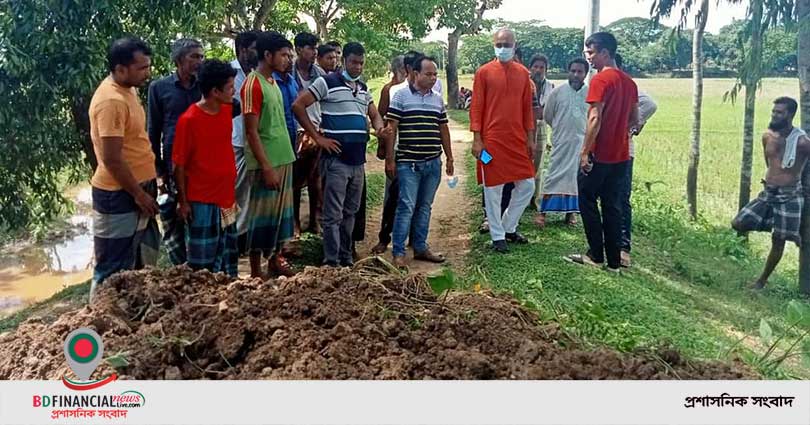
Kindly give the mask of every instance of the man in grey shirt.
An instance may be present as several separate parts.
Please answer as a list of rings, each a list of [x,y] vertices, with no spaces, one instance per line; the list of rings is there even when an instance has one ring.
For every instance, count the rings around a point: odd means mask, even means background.
[[[173,42],[171,57],[177,68],[174,73],[152,83],[148,90],[148,113],[147,122],[148,134],[155,157],[160,193],[167,196],[159,197],[160,215],[163,227],[163,241],[166,246],[171,263],[177,265],[186,263],[185,227],[177,215],[176,188],[173,181],[172,150],[176,125],[179,118],[190,106],[200,100],[201,93],[196,80],[196,75],[204,57],[202,44],[196,40],[184,38]]]

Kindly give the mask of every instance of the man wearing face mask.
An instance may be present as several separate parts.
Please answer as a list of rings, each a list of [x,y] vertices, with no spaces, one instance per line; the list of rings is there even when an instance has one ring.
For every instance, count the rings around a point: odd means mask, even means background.
[[[364,168],[366,147],[369,139],[368,124],[369,118],[378,137],[384,139],[392,135],[391,128],[384,128],[384,123],[376,108],[366,85],[361,80],[365,59],[365,50],[361,44],[352,42],[343,47],[343,70],[317,79],[293,104],[293,112],[301,125],[323,150],[320,165],[323,186],[324,202],[322,226],[324,251],[324,266],[349,266],[353,265],[352,250],[352,235],[355,223],[355,216],[359,211],[363,192],[365,173]],[[306,108],[316,102],[320,102],[322,114],[321,133],[307,116]]]
[[[732,223],[732,227],[739,232],[758,231],[772,231],[772,246],[762,274],[749,288],[756,290],[764,289],[769,277],[782,258],[786,241],[791,241],[801,246],[800,222],[804,198],[801,182],[801,175],[810,154],[810,140],[802,129],[794,127],[792,121],[798,109],[798,103],[793,98],[781,97],[774,100],[771,120],[768,130],[761,136],[767,171],[763,181],[764,189],[757,197],[742,208]]]
[[[177,193],[173,178],[172,151],[176,125],[179,118],[190,106],[200,100],[202,96],[196,80],[196,75],[204,57],[202,44],[196,40],[184,38],[173,42],[171,57],[177,68],[175,72],[168,76],[154,82],[149,86],[148,97],[148,112],[147,125],[149,137],[156,160],[157,175],[160,180],[159,191],[168,197],[160,203],[160,216],[163,226],[163,241],[166,246],[171,264],[178,265],[186,262],[185,227],[177,214]]]
[[[244,248],[246,244],[247,224],[248,213],[247,208],[249,202],[250,188],[247,176],[247,170],[245,154],[246,139],[244,127],[244,117],[239,113],[233,119],[232,143],[237,170],[236,187],[236,201],[238,208],[236,225],[240,249]],[[256,49],[256,43],[259,33],[254,31],[246,31],[237,35],[235,42],[236,59],[229,64],[237,71],[234,80],[235,93],[234,99],[235,104],[239,103],[240,93],[248,74],[254,70],[259,62]]]
[[[483,184],[487,216],[493,248],[500,253],[508,252],[507,241],[522,244],[528,243],[527,239],[517,232],[517,225],[534,192],[534,172],[533,161],[535,146],[535,119],[532,107],[532,84],[527,69],[513,60],[516,41],[514,31],[502,28],[494,35],[494,48],[496,59],[480,67],[475,75],[472,102],[470,112],[470,128],[474,135],[472,153],[478,159],[477,168],[478,181]],[[511,182],[515,185],[509,205],[502,214],[500,206],[504,185]]]

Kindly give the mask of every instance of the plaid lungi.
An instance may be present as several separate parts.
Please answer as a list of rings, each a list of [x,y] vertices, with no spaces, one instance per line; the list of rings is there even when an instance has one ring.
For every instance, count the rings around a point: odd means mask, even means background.
[[[259,251],[269,256],[280,251],[283,243],[293,238],[294,230],[293,175],[293,163],[274,168],[280,179],[280,187],[277,191],[267,188],[261,170],[250,170],[248,176],[250,183],[250,198],[248,206],[248,229],[245,242],[245,249],[249,252]]]
[[[160,217],[163,233],[163,243],[167,251],[170,262],[174,265],[178,265],[186,263],[187,259],[186,244],[185,245],[186,233],[185,223],[179,217],[177,213],[177,191],[176,186],[172,178],[167,176],[167,198],[159,204]]]
[[[774,237],[793,242],[801,246],[800,226],[801,212],[804,201],[802,190],[800,185],[787,186],[781,187],[765,185],[765,189],[753,200],[741,209],[735,219],[738,229],[745,231],[772,231]]]
[[[236,222],[222,228],[221,209],[218,205],[205,203],[190,202],[191,210],[191,219],[188,225],[188,265],[195,270],[206,269],[212,272],[223,272],[232,277],[237,277],[238,258]]]
[[[119,271],[137,269],[157,263],[160,236],[156,219],[142,214],[132,196],[124,190],[109,191],[92,187],[94,249],[95,261],[93,280],[91,286],[91,298],[98,285],[111,275]],[[157,186],[155,179],[141,185],[149,195],[156,196]]]

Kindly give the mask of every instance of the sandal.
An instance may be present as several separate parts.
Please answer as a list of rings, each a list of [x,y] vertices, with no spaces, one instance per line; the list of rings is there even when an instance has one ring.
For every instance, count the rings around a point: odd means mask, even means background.
[[[566,261],[576,264],[597,267],[601,268],[603,263],[598,263],[593,260],[588,254],[573,254],[563,257]]]
[[[425,261],[435,263],[443,263],[447,260],[443,255],[439,254],[434,254],[429,250],[419,253],[414,253],[414,260]]]

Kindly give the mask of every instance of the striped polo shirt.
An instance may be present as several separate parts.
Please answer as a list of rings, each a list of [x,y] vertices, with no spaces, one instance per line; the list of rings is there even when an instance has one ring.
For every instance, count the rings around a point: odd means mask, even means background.
[[[419,91],[412,85],[408,86],[395,92],[392,96],[386,118],[398,122],[398,132],[399,140],[396,155],[396,162],[410,162],[431,160],[441,156],[442,148],[440,125],[449,123],[442,95],[432,88],[426,95]]]
[[[361,165],[365,163],[366,151],[369,134],[367,117],[369,105],[373,102],[365,84],[359,81],[356,84],[356,91],[352,89],[339,73],[331,73],[314,81],[308,89],[320,104],[322,117],[321,128],[324,135],[337,141],[341,144],[341,153],[337,155],[324,151],[323,155],[335,156],[342,162],[348,165]]]

